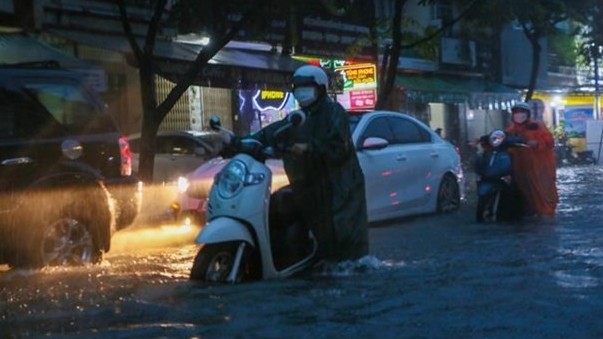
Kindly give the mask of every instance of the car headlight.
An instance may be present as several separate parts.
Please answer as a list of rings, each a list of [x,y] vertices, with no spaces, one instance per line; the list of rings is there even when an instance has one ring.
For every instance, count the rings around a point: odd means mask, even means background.
[[[242,162],[237,160],[232,160],[226,165],[220,173],[217,179],[217,183],[218,194],[224,198],[228,199],[233,197],[239,193],[243,187],[247,173],[247,169],[246,165]]]

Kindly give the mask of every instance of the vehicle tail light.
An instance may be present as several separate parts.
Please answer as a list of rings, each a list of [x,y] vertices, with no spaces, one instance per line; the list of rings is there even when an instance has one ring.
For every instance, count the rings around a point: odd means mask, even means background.
[[[119,137],[119,142],[121,162],[120,172],[122,176],[130,176],[132,173],[132,156],[128,140],[125,136]]]

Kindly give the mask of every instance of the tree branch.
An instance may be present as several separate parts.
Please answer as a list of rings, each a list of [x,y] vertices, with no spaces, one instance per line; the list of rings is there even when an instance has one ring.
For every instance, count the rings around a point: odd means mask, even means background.
[[[153,15],[149,24],[149,29],[147,30],[147,34],[145,38],[144,51],[146,55],[152,56],[156,39],[159,23],[167,2],[167,0],[158,0],[156,3]]]
[[[224,35],[217,42],[207,49],[205,47],[201,49],[195,60],[184,74],[178,81],[175,87],[170,92],[162,103],[158,106],[157,110],[163,119],[169,110],[194,81],[199,73],[211,58],[223,48],[229,41],[233,39],[238,32],[240,30],[255,18],[261,11],[263,7],[256,2],[256,6],[254,6]]]
[[[135,57],[138,64],[142,61],[143,57],[143,53],[135,39],[128,17],[124,0],[118,0],[118,6],[120,14],[121,20],[125,35],[128,40]]]

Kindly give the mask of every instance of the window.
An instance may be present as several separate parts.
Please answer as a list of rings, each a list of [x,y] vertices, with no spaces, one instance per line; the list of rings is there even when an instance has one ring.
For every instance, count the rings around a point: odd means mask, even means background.
[[[452,4],[450,0],[439,0],[431,6],[431,19],[435,21],[439,21],[441,26],[437,28],[439,28],[446,25],[450,25],[453,20],[453,13]],[[452,26],[449,26],[444,32],[444,36],[448,36],[448,37],[452,36]]]
[[[69,81],[45,82],[35,79],[24,79],[24,87],[31,97],[41,105],[63,129],[69,133],[79,134],[83,132],[94,133],[108,132],[114,130],[113,123],[110,117],[101,110],[87,95],[77,84]]]
[[[429,142],[430,140],[429,134],[424,129],[414,122],[410,120],[402,118],[393,118],[393,117],[389,119],[393,131],[395,143],[401,144],[414,143]]]
[[[394,137],[388,124],[387,118],[383,117],[379,117],[372,120],[368,125],[363,134],[361,140],[362,144],[365,140],[370,137],[377,137],[382,138],[386,140],[390,143],[393,143]]]
[[[31,138],[42,135],[37,131],[42,131],[48,136],[52,135],[58,126],[52,124],[34,103],[26,98],[21,93],[4,89],[0,89],[0,138]]]

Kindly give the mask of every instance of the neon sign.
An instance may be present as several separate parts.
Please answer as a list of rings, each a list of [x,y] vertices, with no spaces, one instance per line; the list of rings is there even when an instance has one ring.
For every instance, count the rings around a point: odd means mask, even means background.
[[[257,90],[252,98],[254,107],[260,110],[261,112],[269,110],[274,110],[279,111],[283,109],[287,103],[290,95],[290,93],[281,91]]]

